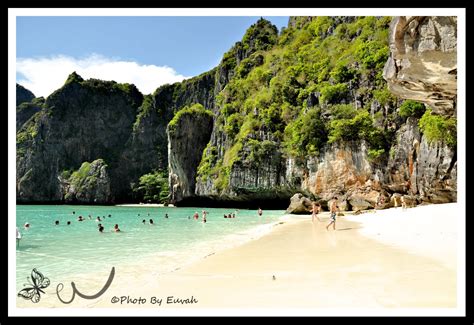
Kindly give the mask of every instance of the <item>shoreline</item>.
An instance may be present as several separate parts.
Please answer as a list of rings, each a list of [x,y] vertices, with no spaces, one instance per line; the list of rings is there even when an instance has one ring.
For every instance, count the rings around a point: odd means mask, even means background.
[[[172,208],[176,207],[172,204],[169,204],[166,206],[164,204],[146,203],[140,203],[136,204],[131,203],[127,204],[116,204],[112,206],[122,207],[168,207]]]
[[[295,308],[358,307],[363,308],[456,307],[456,265],[446,265],[438,259],[432,258],[431,252],[421,255],[409,250],[406,246],[384,243],[379,239],[387,237],[385,231],[374,236],[363,232],[372,224],[375,230],[379,225],[375,222],[368,223],[364,215],[375,215],[382,219],[389,209],[355,215],[338,216],[336,231],[324,229],[329,217],[328,211],[321,213],[322,222],[311,223],[311,215],[299,216],[284,215],[287,219],[274,224],[268,233],[232,247],[228,247],[195,260],[173,271],[162,274],[153,271],[153,261],[145,263],[139,261],[126,268],[118,268],[114,283],[104,295],[96,300],[76,299],[73,307],[84,306],[102,308],[157,308],[149,303],[141,306],[131,303],[111,303],[112,297],[158,297],[165,298],[170,295],[177,297],[195,297],[199,302],[191,305],[165,305],[160,308],[189,308],[194,310],[201,308]],[[98,281],[79,281],[85,292],[94,292],[101,287],[107,276],[98,274]],[[449,212],[451,206],[427,205],[442,214]],[[426,237],[435,235],[437,227],[444,227],[442,223],[419,234]],[[47,307],[65,307],[55,299],[44,300]],[[398,232],[398,243],[406,241],[407,236]],[[415,218],[419,209],[411,208]],[[18,304],[24,307],[32,305],[24,303]],[[64,292],[65,297],[70,297],[70,292]]]

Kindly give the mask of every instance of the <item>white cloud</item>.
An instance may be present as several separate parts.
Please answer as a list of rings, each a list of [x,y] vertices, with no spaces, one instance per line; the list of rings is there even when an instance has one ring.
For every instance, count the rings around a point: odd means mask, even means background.
[[[179,74],[172,68],[166,66],[142,65],[136,62],[117,59],[109,58],[97,54],[93,54],[85,58],[79,59],[62,55],[54,56],[47,58],[17,58],[17,72],[24,77],[16,82],[30,90],[38,97],[42,96],[46,97],[59,88],[64,84],[69,74],[75,71],[84,79],[94,78],[105,80],[113,80],[119,83],[133,83],[144,94],[149,94],[155,91],[156,88],[164,84],[178,82],[184,79],[189,78]]]

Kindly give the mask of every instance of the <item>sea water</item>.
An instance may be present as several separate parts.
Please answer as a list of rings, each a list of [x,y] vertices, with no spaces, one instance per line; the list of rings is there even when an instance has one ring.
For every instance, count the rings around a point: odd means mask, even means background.
[[[168,272],[220,250],[234,246],[267,233],[271,227],[284,218],[284,210],[266,210],[259,217],[256,210],[239,210],[227,208],[204,208],[208,212],[206,224],[202,222],[202,208],[101,206],[35,205],[19,205],[16,210],[17,214],[16,225],[20,230],[22,237],[16,250],[16,261],[17,289],[21,288],[34,267],[54,282],[71,281],[70,277],[75,274],[94,272],[94,270],[110,270],[112,266],[128,265],[142,261],[148,257],[153,257],[155,272],[159,274]],[[113,232],[114,224],[119,224],[120,232]],[[100,233],[98,229],[99,222],[104,226],[104,232]],[[235,218],[224,218],[224,215],[235,213]],[[199,212],[199,219],[194,221],[193,216],[195,212]],[[31,224],[28,230],[23,227],[25,223]],[[82,222],[77,221],[79,216],[85,218]],[[150,218],[155,222],[152,226],[149,222]],[[59,220],[59,225],[55,225],[55,220]],[[96,221],[98,216],[102,221]]]

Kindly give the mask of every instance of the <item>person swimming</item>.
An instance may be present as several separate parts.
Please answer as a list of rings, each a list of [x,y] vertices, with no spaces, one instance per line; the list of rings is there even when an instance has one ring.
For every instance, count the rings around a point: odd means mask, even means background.
[[[98,229],[100,233],[103,233],[104,229],[103,225],[102,227],[101,225]]]
[[[151,225],[155,224],[154,223],[153,219],[149,219],[150,226]]]
[[[169,218],[168,214],[166,212],[165,217],[165,218]]]
[[[29,230],[30,226],[30,225],[27,221],[24,225],[24,229],[27,230]]]
[[[143,224],[146,224],[146,220],[144,218],[142,221]]]
[[[67,221],[67,225],[70,225],[71,223],[71,221]]]
[[[113,231],[115,232],[119,232],[122,230],[119,229],[119,225],[117,224],[115,224]]]

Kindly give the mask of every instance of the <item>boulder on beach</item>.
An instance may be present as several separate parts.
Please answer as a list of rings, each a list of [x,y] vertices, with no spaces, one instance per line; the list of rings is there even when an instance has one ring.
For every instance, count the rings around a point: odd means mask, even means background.
[[[296,194],[292,196],[290,200],[290,204],[286,211],[286,213],[295,214],[306,214],[311,212],[312,208],[312,201],[301,193],[296,193]]]

